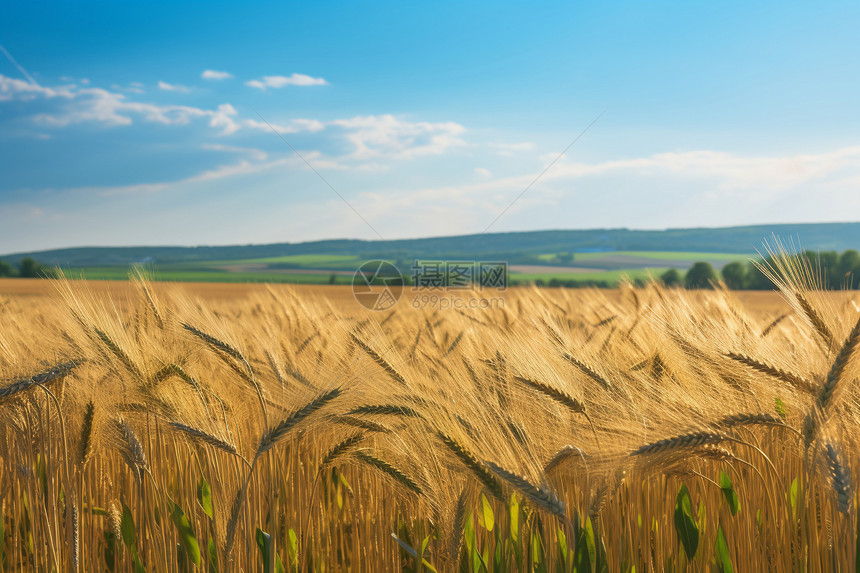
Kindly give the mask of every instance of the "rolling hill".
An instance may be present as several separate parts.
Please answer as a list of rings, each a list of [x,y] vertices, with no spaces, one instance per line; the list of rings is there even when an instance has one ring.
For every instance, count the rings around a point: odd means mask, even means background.
[[[383,241],[370,241],[345,239],[259,245],[202,246],[80,247],[0,255],[2,259],[14,264],[29,256],[45,264],[67,267],[123,266],[135,263],[167,264],[260,259],[300,255],[333,255],[363,258],[409,259],[432,258],[505,258],[512,261],[533,262],[531,257],[548,253],[586,253],[620,251],[645,251],[755,254],[765,241],[775,236],[801,243],[804,249],[841,251],[860,247],[860,223],[825,223],[817,224],[762,225],[737,227],[651,230],[612,229],[534,231],[469,235]]]

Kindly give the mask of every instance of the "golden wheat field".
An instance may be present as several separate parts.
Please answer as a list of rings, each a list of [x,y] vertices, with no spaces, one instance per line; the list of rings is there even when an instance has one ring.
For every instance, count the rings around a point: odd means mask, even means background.
[[[860,313],[853,293],[820,292],[808,266],[783,256],[773,270],[781,277],[782,294],[667,290],[656,284],[612,291],[509,289],[500,308],[473,310],[420,310],[403,303],[386,312],[363,311],[346,288],[191,285],[10,280],[0,284],[0,571],[547,571],[846,571],[855,569],[858,397],[856,348],[860,339]]]

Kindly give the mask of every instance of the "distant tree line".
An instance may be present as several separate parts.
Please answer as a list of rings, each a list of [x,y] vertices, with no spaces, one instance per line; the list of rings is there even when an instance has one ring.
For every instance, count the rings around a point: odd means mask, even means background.
[[[18,267],[0,259],[0,278],[16,277],[23,278],[44,278],[54,276],[53,269],[40,263],[29,257],[25,257],[20,262]]]
[[[569,280],[553,278],[546,281],[540,279],[534,280],[534,285],[539,287],[562,288],[612,288],[614,285],[606,281],[596,280],[579,280],[571,279]],[[509,286],[518,286],[521,281],[509,281]]]
[[[685,273],[673,268],[669,269],[657,277],[664,286],[672,288],[701,289],[712,289],[722,281],[727,288],[734,290],[776,290],[776,285],[761,271],[761,266],[774,267],[772,257],[767,257],[757,263],[734,261],[724,266],[719,273],[707,262],[697,262]],[[823,287],[831,290],[850,289],[860,289],[860,253],[856,250],[846,250],[840,254],[835,251],[816,252],[808,251],[793,256],[803,257],[820,279]],[[587,288],[585,287],[608,288],[616,286],[605,281],[566,279],[553,278],[547,281],[537,280],[533,282],[537,287]],[[643,285],[648,281],[636,278],[633,282],[637,287]],[[513,280],[512,285],[518,284]]]
[[[777,287],[762,271],[760,265],[773,267],[772,257],[768,257],[758,263],[734,261],[724,266],[719,275],[708,262],[696,262],[683,277],[677,269],[669,269],[659,277],[666,287],[684,287],[690,289],[701,289],[712,288],[721,279],[730,290],[772,290]],[[855,250],[846,250],[840,254],[834,251],[817,252],[809,251],[793,256],[803,257],[820,279],[823,287],[832,290],[860,288],[860,253]]]

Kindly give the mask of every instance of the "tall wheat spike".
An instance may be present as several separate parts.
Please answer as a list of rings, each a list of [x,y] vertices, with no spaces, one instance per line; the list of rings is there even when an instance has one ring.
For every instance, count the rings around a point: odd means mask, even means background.
[[[545,487],[535,485],[528,481],[526,478],[513,473],[492,462],[486,462],[488,466],[494,473],[523,494],[534,504],[539,508],[544,510],[563,519],[566,519],[565,508],[564,503],[559,499],[555,493]]]
[[[860,319],[858,319],[836,356],[829,372],[818,394],[818,401],[821,408],[825,411],[830,407],[834,396],[842,381],[844,372],[848,364],[860,343]]]
[[[831,475],[834,490],[836,494],[838,510],[845,514],[850,513],[854,497],[852,481],[850,473],[840,460],[840,454],[838,448],[831,443],[827,443],[824,450]]]
[[[77,461],[82,468],[87,464],[93,451],[95,412],[95,402],[89,401],[86,407],[83,422],[81,428],[81,436],[79,442],[78,458]]]
[[[286,437],[290,430],[303,421],[311,416],[324,406],[342,394],[340,386],[331,390],[317,397],[305,405],[289,415],[276,425],[267,431],[261,438],[255,458],[257,458],[272,448],[280,441]]]
[[[350,333],[351,340],[377,363],[393,380],[405,386],[409,386],[405,379],[394,367],[372,348],[358,337],[355,333]]]
[[[486,465],[482,462],[470,452],[461,444],[454,439],[440,431],[437,434],[442,442],[475,476],[482,485],[498,500],[504,502],[504,496],[500,485],[492,473],[488,470]]]
[[[0,388],[0,401],[25,391],[36,385],[43,385],[62,378],[66,376],[83,361],[79,359],[60,363],[46,370],[27,378],[18,380],[4,387]]]
[[[578,368],[591,379],[596,382],[602,387],[607,390],[612,389],[612,384],[589,365],[585,363],[568,353],[563,353],[563,358]]]
[[[356,458],[368,465],[375,468],[381,472],[388,475],[414,493],[420,497],[423,493],[422,488],[413,480],[403,472],[389,463],[364,451],[358,451],[353,454]]]
[[[756,371],[771,376],[776,379],[786,382],[800,391],[809,392],[814,391],[814,386],[812,382],[802,377],[773,366],[764,363],[744,354],[730,352],[725,354],[727,357]]]

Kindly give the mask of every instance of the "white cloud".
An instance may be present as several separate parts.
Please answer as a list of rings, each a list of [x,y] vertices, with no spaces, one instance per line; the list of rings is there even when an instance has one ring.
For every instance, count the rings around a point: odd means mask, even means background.
[[[182,85],[174,84],[170,84],[163,81],[159,81],[157,85],[160,90],[167,91],[187,93],[191,90],[187,87]]]
[[[207,150],[227,152],[230,153],[247,154],[256,160],[261,161],[265,161],[268,157],[267,153],[259,149],[225,145],[221,144],[204,144],[200,147]]]
[[[354,146],[349,158],[363,160],[382,157],[397,159],[408,159],[420,156],[441,154],[451,149],[466,144],[459,136],[466,131],[462,125],[452,122],[431,123],[427,122],[409,122],[390,115],[362,116],[329,122],[330,125],[346,129],[346,139]]]
[[[841,179],[842,172],[860,172],[860,145],[817,154],[764,157],[747,157],[725,152],[704,150],[662,153],[647,157],[616,160],[590,164],[580,163],[562,159],[546,175],[551,179],[582,178],[591,176],[628,173],[643,177],[669,176],[677,178],[704,179],[714,181],[723,197],[728,193],[738,192],[749,198],[751,192],[753,196],[770,196],[776,191],[789,189],[813,182],[825,182],[833,178]]]
[[[68,193],[97,194],[103,197],[156,193],[170,189],[175,190],[187,185],[243,175],[250,175],[267,171],[280,166],[291,165],[299,165],[298,158],[287,156],[265,162],[265,152],[263,158],[257,157],[250,161],[241,159],[238,163],[222,165],[179,180],[115,186],[93,186],[73,188],[64,191]]]
[[[560,161],[523,196],[495,226],[496,230],[621,227],[654,228],[734,225],[807,221],[838,221],[854,218],[860,207],[860,195],[855,191],[860,183],[860,145],[813,154],[769,157],[749,157],[724,152],[702,151],[658,154],[637,158],[590,163]],[[405,188],[399,186],[362,193],[350,203],[387,238],[460,234],[481,231],[533,181],[535,172],[517,176],[480,180],[471,184]],[[317,233],[326,228],[339,236],[361,236],[361,223],[345,222],[353,235],[336,226],[336,218],[326,217],[324,208],[309,207],[319,215]],[[322,221],[332,219],[327,227]]]
[[[72,97],[72,91],[75,86],[62,86],[54,89],[42,86],[34,82],[30,82],[8,77],[0,74],[0,101],[10,101],[15,99],[27,101],[39,96],[46,98],[54,98],[61,97],[68,98]]]
[[[222,80],[229,79],[234,77],[233,75],[227,72],[223,71],[209,70],[205,70],[201,76],[203,79],[218,80]]]
[[[241,127],[233,118],[238,114],[231,104],[222,104],[213,110],[181,105],[160,105],[131,101],[124,94],[93,87],[79,88],[73,85],[48,87],[0,75],[0,101],[30,101],[40,98],[49,105],[50,110],[41,112],[33,116],[34,121],[43,125],[59,127],[90,122],[94,122],[117,126],[133,125],[135,116],[145,121],[170,125],[185,125],[196,119],[209,119],[209,125],[221,129],[222,135],[236,132]]]
[[[345,141],[349,150],[333,160],[332,167],[340,169],[347,165],[366,171],[384,171],[389,167],[384,160],[402,160],[442,154],[466,144],[461,137],[466,128],[456,122],[413,122],[391,115],[363,116],[325,121],[308,118],[296,118],[275,123],[249,118],[243,119],[231,104],[225,102],[213,110],[184,105],[164,105],[134,101],[116,89],[108,90],[95,87],[84,88],[73,85],[47,87],[0,75],[0,102],[14,99],[21,101],[42,100],[37,113],[31,117],[35,122],[44,126],[60,127],[91,122],[117,126],[128,126],[139,120],[168,125],[183,125],[196,121],[205,121],[223,135],[230,135],[242,130],[268,132],[273,129],[280,134],[315,133],[329,131],[328,139]],[[175,91],[183,87],[159,82],[160,90]]]
[[[234,107],[230,104],[222,104],[218,106],[217,111],[213,112],[209,123],[211,127],[218,127],[222,128],[222,135],[228,135],[234,133],[239,130],[240,126],[232,117],[238,115]]]
[[[87,78],[82,78],[80,81],[80,83],[84,85],[88,85],[90,84],[90,80]]]
[[[491,173],[488,169],[480,167],[475,168],[475,173],[483,177],[490,177]]]
[[[266,132],[271,132],[273,128],[277,133],[285,134],[305,132],[315,133],[324,130],[326,125],[321,121],[309,119],[291,119],[289,125],[283,125],[251,119],[247,119],[242,122],[245,127]]]
[[[265,76],[260,80],[252,80],[245,82],[245,85],[262,90],[269,88],[280,88],[291,85],[294,86],[311,86],[328,85],[328,82],[322,78],[316,78],[303,74],[294,73],[290,76]]]

